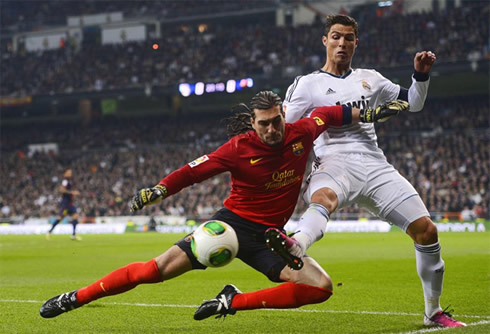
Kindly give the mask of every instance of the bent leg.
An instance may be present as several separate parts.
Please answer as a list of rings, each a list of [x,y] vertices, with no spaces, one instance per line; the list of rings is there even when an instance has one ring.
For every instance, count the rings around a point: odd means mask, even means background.
[[[62,216],[61,216],[57,218],[54,222],[52,226],[48,232],[50,234],[51,234],[56,226],[60,223],[63,218]]]
[[[281,272],[280,278],[285,281],[290,282],[297,284],[303,284],[317,287],[330,290],[334,290],[330,276],[326,272],[313,258],[309,257],[304,257],[304,266],[302,270],[296,271],[289,268],[285,267]]]
[[[330,277],[316,261],[307,256],[304,260],[304,267],[298,271],[294,271],[285,266],[281,273],[280,278],[287,282],[278,286],[253,292],[236,294],[232,301],[232,307],[237,310],[249,310],[261,308],[296,308],[304,305],[324,302],[332,295],[332,283]]]
[[[192,269],[190,262],[185,252],[176,246],[172,246],[170,249],[158,257],[147,262],[138,262],[129,264],[114,271],[97,281],[88,286],[78,290],[76,296],[77,302],[81,305],[86,304],[102,297],[119,294],[130,290],[140,284],[156,283],[176,277]]]
[[[74,213],[71,217],[71,223],[73,228],[72,235],[72,239],[76,240],[80,240],[80,237],[77,237],[76,234],[76,228],[78,224],[78,213]]]
[[[325,233],[330,214],[335,211],[339,203],[337,195],[335,191],[329,188],[321,188],[316,191],[313,194],[308,208],[299,220],[298,225],[294,234],[294,239],[297,240],[300,246],[301,250],[290,249],[291,253],[300,258],[314,242],[320,240]]]
[[[414,240],[415,244],[422,245],[429,245],[434,244],[438,242],[438,237],[437,228],[429,217],[422,217],[417,219],[410,224],[407,229],[406,233]]]

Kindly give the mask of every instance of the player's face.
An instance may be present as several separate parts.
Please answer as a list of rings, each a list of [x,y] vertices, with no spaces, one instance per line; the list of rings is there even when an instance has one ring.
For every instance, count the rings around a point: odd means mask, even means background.
[[[255,118],[251,119],[252,126],[261,140],[266,144],[270,146],[278,146],[282,144],[284,137],[285,125],[284,114],[282,111],[281,106],[277,105],[269,109],[254,109]]]
[[[327,52],[327,57],[328,61],[333,62],[337,64],[350,64],[356,48],[358,43],[358,39],[356,38],[354,28],[350,26],[347,26],[339,24],[336,24],[331,26],[328,36],[323,36],[322,41],[326,48]]]
[[[64,173],[64,177],[67,178],[71,178],[72,176],[72,171],[71,169],[67,169]]]

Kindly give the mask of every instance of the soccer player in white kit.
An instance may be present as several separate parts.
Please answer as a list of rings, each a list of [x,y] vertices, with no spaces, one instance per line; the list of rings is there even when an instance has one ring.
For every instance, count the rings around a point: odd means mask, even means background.
[[[336,127],[331,127],[316,140],[314,150],[316,156],[304,195],[309,206],[301,218],[293,239],[278,231],[273,231],[275,237],[283,239],[284,250],[273,250],[288,260],[292,269],[311,244],[323,236],[330,214],[339,208],[355,203],[402,229],[414,240],[417,272],[421,280],[425,299],[425,326],[464,327],[464,323],[455,320],[439,306],[443,286],[444,262],[441,258],[437,229],[431,220],[429,213],[414,187],[389,164],[383,152],[378,146],[374,125],[370,123],[359,123]],[[410,89],[405,89],[387,79],[373,69],[353,69],[350,65],[358,43],[358,29],[356,20],[344,15],[328,15],[322,42],[326,48],[327,62],[321,69],[307,75],[297,77],[286,93],[284,104],[287,122],[293,122],[310,114],[316,107],[343,104],[363,109],[396,99],[409,101],[411,113],[422,110],[427,94],[429,83],[429,72],[436,58],[431,51],[423,51],[416,54],[414,60],[414,72]]]

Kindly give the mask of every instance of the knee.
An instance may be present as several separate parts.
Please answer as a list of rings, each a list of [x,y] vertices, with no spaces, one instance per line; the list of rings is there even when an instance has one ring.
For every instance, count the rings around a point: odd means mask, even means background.
[[[436,243],[438,240],[438,234],[436,225],[432,221],[429,217],[422,217],[411,224],[406,232],[411,236],[415,243],[422,245],[426,245]]]
[[[331,214],[337,208],[338,204],[338,199],[337,195],[332,189],[328,188],[322,188],[318,190],[312,195],[311,202],[314,203],[318,203],[326,207],[329,211]]]
[[[303,284],[331,291],[333,291],[333,285],[332,281],[330,277],[326,272],[316,273],[305,270],[308,268],[305,268],[300,271],[291,271],[288,267],[286,274],[284,270],[281,273],[280,280],[289,282],[297,284]],[[287,271],[291,272],[293,274],[288,275]]]
[[[328,290],[331,292],[333,291],[333,284],[331,279],[328,274],[321,276],[319,281],[318,283],[318,287]]]

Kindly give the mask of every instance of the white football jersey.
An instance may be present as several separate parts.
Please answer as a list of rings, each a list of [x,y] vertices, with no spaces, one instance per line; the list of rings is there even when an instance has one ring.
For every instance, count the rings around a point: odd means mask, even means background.
[[[374,70],[362,69],[352,69],[340,77],[321,70],[313,72],[307,75],[297,77],[293,83],[288,89],[285,97],[284,106],[287,122],[293,122],[304,117],[308,117],[315,108],[323,106],[341,105],[342,104],[360,108],[374,107],[380,104],[397,98],[400,91],[400,86],[390,81]],[[377,138],[373,123],[358,123],[338,127],[330,126],[315,142],[314,148],[316,156],[321,158],[328,154],[343,153],[369,153],[377,155],[383,155],[377,144]]]

